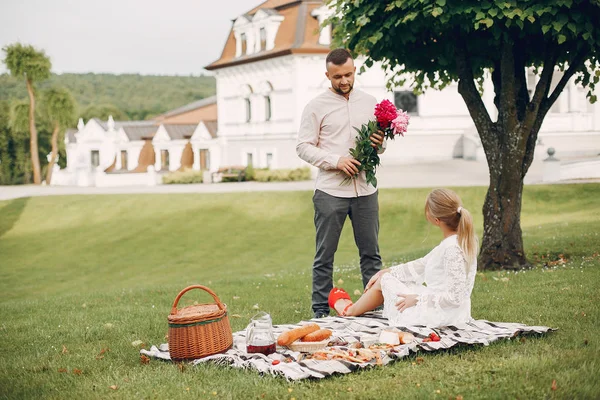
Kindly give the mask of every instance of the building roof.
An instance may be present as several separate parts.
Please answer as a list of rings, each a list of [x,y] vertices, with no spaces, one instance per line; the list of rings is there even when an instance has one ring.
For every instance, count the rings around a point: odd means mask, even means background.
[[[313,10],[322,6],[322,1],[314,0],[268,0],[246,13],[251,16],[261,9],[268,13],[276,13],[284,17],[277,32],[273,49],[256,53],[235,57],[236,47],[233,24],[220,58],[204,68],[212,70],[296,53],[314,54],[319,53],[326,53],[330,51],[329,47],[318,43],[319,35],[315,33],[319,30],[319,21],[310,14]]]
[[[155,119],[171,117],[180,114],[193,110],[204,107],[208,105],[215,104],[217,101],[217,96],[215,95],[190,103],[154,117]]]
[[[75,135],[78,131],[79,130],[70,128],[65,131],[65,137],[66,137],[68,142],[71,143],[76,143],[77,141]]]
[[[197,126],[198,125],[188,124],[184,125],[180,124],[165,124],[163,125],[167,132],[169,136],[172,140],[189,139],[193,134]]]
[[[158,130],[158,126],[154,125],[130,125],[122,126],[123,129],[130,141],[141,140],[153,137]]]
[[[113,127],[117,130],[122,127],[133,127],[150,126],[155,124],[155,121],[151,120],[145,120],[141,121],[114,121],[115,126]],[[91,118],[96,122],[106,131],[108,131],[108,121],[103,121],[98,118]]]
[[[216,121],[203,121],[203,122],[210,134],[212,138],[217,138],[217,134],[218,122]]]

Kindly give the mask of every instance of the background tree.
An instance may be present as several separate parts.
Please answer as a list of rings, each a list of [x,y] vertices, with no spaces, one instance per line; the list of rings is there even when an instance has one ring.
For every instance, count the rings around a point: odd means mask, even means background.
[[[97,74],[89,73],[83,74],[63,73],[61,74],[51,74],[51,78],[35,86],[40,90],[56,86],[65,87],[72,93],[82,111],[91,105],[111,104],[119,110],[126,114],[128,118],[118,118],[113,115],[115,119],[143,120],[212,95],[216,94],[216,85],[214,76],[160,76],[129,74],[116,75],[112,74]],[[0,100],[10,100],[26,98],[27,94],[25,82],[7,74],[0,74]]]
[[[334,0],[329,2],[337,14],[328,21],[334,25],[334,45],[343,46],[366,56],[366,65],[370,67],[374,61],[380,61],[390,77],[388,88],[404,84],[407,76],[413,79],[415,91],[420,92],[428,88],[441,89],[453,81],[458,83],[458,90],[464,101],[481,139],[489,167],[490,183],[483,208],[484,231],[479,263],[482,269],[517,268],[528,265],[524,252],[520,220],[523,180],[532,162],[538,133],[544,118],[571,78],[577,76],[576,82],[589,89],[588,96],[592,103],[597,99],[592,92],[600,76],[598,57],[600,41],[600,7],[597,1],[573,0],[539,1],[419,0],[372,1],[360,0]],[[498,112],[496,121],[492,119],[481,98],[484,74],[490,70],[495,94],[494,103]],[[532,95],[528,93],[526,75],[528,66],[541,73]],[[556,85],[551,84],[557,70],[563,71]]]
[[[70,126],[74,126],[76,122],[76,104],[74,99],[70,92],[65,88],[57,87],[53,87],[45,90],[42,94],[42,98],[41,105],[45,118],[50,124],[52,132],[50,141],[51,145],[51,150],[46,172],[46,185],[51,183],[53,167],[59,152],[59,136],[64,138],[65,129]]]
[[[41,184],[41,173],[38,146],[38,136],[35,124],[35,102],[34,83],[43,80],[48,79],[50,75],[51,64],[50,60],[43,51],[39,51],[29,45],[24,45],[17,43],[3,48],[6,55],[4,62],[12,75],[18,77],[25,78],[26,85],[29,98],[29,121],[30,143],[30,150],[34,182],[36,184]]]
[[[12,178],[12,183],[19,184],[31,183],[32,179],[32,166],[30,154],[29,137],[29,101],[17,101],[12,103],[9,108],[8,127],[10,134],[7,138],[7,160],[11,159]]]
[[[107,103],[103,104],[95,105],[94,104],[87,107],[80,113],[80,117],[86,122],[90,119],[94,118],[98,118],[104,121],[108,119],[109,115],[112,115],[113,119],[117,121],[124,121],[129,119],[127,115],[112,104]]]
[[[10,125],[10,106],[8,101],[0,101],[0,185],[8,185],[16,183],[13,172],[15,168],[14,165],[14,142]]]

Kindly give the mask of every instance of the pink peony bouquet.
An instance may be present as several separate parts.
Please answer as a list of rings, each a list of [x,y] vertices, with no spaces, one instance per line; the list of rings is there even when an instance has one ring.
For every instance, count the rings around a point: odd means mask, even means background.
[[[402,135],[402,137],[407,130],[410,117],[407,113],[402,110],[397,110],[393,104],[388,100],[383,100],[382,102],[376,105],[374,114],[377,120],[378,126],[385,134],[386,138],[394,140],[395,135]]]
[[[384,100],[376,105],[374,113],[376,119],[362,125],[360,128],[353,127],[358,133],[355,147],[349,150],[350,155],[362,164],[358,167],[359,173],[365,170],[367,182],[377,188],[377,180],[375,176],[376,167],[380,164],[378,149],[374,148],[370,139],[371,134],[383,131],[385,138],[394,140],[397,135],[404,135],[408,127],[410,116],[402,110],[396,109],[394,105],[388,100]],[[352,177],[347,177],[341,184],[347,184],[357,176]]]

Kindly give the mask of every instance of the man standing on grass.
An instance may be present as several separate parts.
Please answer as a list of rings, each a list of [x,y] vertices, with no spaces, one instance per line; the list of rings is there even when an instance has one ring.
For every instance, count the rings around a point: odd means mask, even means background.
[[[319,168],[313,199],[315,212],[314,219],[316,230],[316,253],[313,264],[312,307],[315,317],[320,318],[329,315],[328,295],[333,286],[333,263],[342,229],[347,216],[351,219],[356,244],[359,250],[362,279],[364,287],[373,275],[379,271],[382,263],[379,252],[378,239],[379,226],[377,189],[366,182],[364,170],[347,185],[342,183],[346,177],[353,177],[357,174],[360,163],[349,155],[349,149],[355,146],[356,131],[354,127],[358,128],[373,118],[377,101],[374,97],[359,90],[353,89],[356,69],[351,55],[346,49],[335,49],[326,56],[326,75],[332,87],[309,102],[303,111],[296,148],[298,156],[305,161]],[[374,148],[383,145],[383,133],[370,135]]]

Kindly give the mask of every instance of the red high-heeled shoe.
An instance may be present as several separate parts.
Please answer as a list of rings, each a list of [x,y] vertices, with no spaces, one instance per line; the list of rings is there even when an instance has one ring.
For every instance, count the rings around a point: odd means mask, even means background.
[[[337,312],[335,308],[335,304],[338,300],[343,299],[351,300],[349,304],[343,309],[341,314],[337,314],[344,317],[347,310],[353,303],[348,293],[344,289],[340,288],[334,288],[330,292],[328,298],[328,303],[331,308]]]

